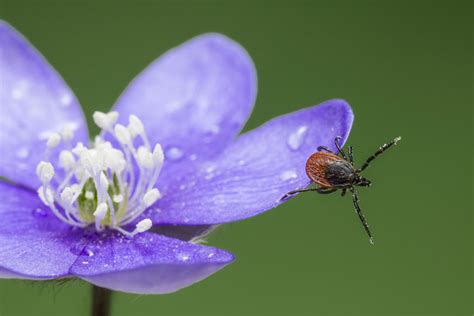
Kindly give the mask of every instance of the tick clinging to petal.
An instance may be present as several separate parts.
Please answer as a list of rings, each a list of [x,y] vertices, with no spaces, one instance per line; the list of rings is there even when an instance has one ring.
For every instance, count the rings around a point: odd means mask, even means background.
[[[373,238],[366,220],[360,208],[358,195],[355,186],[362,186],[371,187],[371,182],[359,174],[370,165],[371,162],[386,150],[401,140],[401,136],[396,138],[390,142],[382,146],[372,155],[368,158],[360,168],[354,168],[352,146],[348,146],[348,150],[347,157],[340,144],[341,137],[335,137],[335,146],[337,149],[337,153],[333,153],[330,149],[325,146],[320,146],[316,149],[319,151],[311,155],[306,162],[306,173],[313,183],[317,185],[317,188],[308,188],[291,191],[282,196],[282,200],[297,193],[314,191],[323,194],[329,194],[341,189],[343,197],[348,189],[352,194],[352,198],[355,210],[369,238],[370,243],[374,244]]]

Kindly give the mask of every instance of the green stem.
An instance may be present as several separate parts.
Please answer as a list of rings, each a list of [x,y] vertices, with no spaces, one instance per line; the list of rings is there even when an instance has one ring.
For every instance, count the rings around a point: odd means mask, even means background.
[[[108,289],[103,288],[92,285],[92,299],[91,312],[91,316],[110,316],[110,306],[112,291]]]

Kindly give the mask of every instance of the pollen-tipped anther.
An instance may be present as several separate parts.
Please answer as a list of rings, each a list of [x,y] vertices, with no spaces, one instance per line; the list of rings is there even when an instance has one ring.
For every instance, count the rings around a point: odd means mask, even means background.
[[[116,122],[118,118],[118,113],[114,111],[107,113],[97,111],[93,113],[93,119],[96,125],[102,129],[105,130],[110,131],[113,126]]]
[[[61,136],[57,133],[52,133],[48,138],[46,144],[48,148],[53,148],[57,146],[60,142],[61,140]]]
[[[143,202],[146,208],[154,204],[161,196],[161,194],[158,189],[154,188],[146,192],[144,196],[143,197]]]
[[[43,184],[48,183],[50,182],[54,175],[54,168],[51,163],[42,161],[37,165],[36,172],[36,173],[38,177]]]
[[[138,224],[137,222],[135,230],[136,233],[140,233],[144,232],[148,230],[152,227],[152,222],[149,218],[141,220]]]
[[[115,135],[119,142],[125,145],[127,145],[131,144],[131,137],[130,133],[126,127],[120,124],[116,124],[114,129]]]
[[[134,137],[138,135],[143,135],[144,133],[144,128],[143,124],[140,119],[136,116],[132,114],[132,115],[129,116],[129,120],[128,129],[132,137]]]

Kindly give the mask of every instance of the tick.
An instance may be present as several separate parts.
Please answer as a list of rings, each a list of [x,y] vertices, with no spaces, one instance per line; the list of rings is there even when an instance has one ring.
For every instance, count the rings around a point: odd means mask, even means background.
[[[341,190],[341,196],[345,195],[347,190],[351,191],[354,208],[369,238],[370,243],[375,244],[367,222],[360,208],[358,195],[355,186],[370,187],[372,182],[360,175],[370,164],[375,159],[385,151],[401,140],[401,136],[396,138],[390,142],[380,147],[374,154],[370,156],[360,168],[354,167],[352,146],[348,146],[347,157],[340,144],[341,137],[335,137],[335,146],[337,149],[337,153],[333,152],[325,146],[319,146],[316,152],[309,157],[306,163],[306,171],[307,175],[314,184],[319,186],[315,188],[308,188],[295,190],[287,193],[280,199],[284,199],[297,193],[315,191],[321,194],[329,194]]]

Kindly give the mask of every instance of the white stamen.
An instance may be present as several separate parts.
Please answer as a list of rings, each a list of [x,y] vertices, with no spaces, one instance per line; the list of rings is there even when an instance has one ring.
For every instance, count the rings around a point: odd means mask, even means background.
[[[147,219],[143,219],[143,220],[136,224],[135,233],[140,233],[144,232],[148,230],[152,227],[152,222],[148,217]]]
[[[101,185],[106,191],[109,185],[109,182],[104,172],[102,172],[100,176],[100,183]]]
[[[76,183],[76,184],[71,185],[70,187],[73,193],[75,194],[79,193],[81,189],[80,185]]]
[[[61,140],[61,136],[57,133],[53,133],[48,136],[47,142],[46,144],[48,148],[53,148],[57,146],[60,142]]]
[[[141,120],[134,115],[130,115],[128,126],[117,124],[118,112],[107,113],[95,112],[93,116],[96,124],[103,129],[101,136],[97,136],[89,148],[78,142],[72,150],[62,150],[56,158],[60,166],[65,172],[63,179],[56,179],[55,171],[52,164],[46,160],[39,163],[36,172],[43,185],[37,192],[41,199],[61,221],[76,227],[85,227],[95,222],[96,231],[102,231],[106,226],[120,232],[129,237],[148,230],[152,227],[151,219],[145,219],[139,222],[133,231],[127,231],[123,227],[128,224],[133,223],[147,208],[155,203],[161,196],[160,191],[154,187],[161,170],[164,160],[163,148],[158,143],[154,146],[152,151]],[[47,148],[53,148],[63,141],[68,148],[71,146],[70,142],[74,137],[74,131],[77,127],[64,125],[59,133],[48,133],[46,142]],[[83,197],[89,200],[96,200],[98,204],[95,210],[86,209],[90,203],[83,204],[78,197]],[[112,143],[103,138],[104,132],[111,134],[115,139]],[[46,151],[46,157],[57,153]],[[114,148],[113,144],[119,143],[120,147]],[[93,211],[94,220],[90,219]]]
[[[68,205],[71,205],[73,202],[74,193],[71,187],[67,187],[62,191],[61,196],[61,200]]]
[[[37,191],[38,194],[41,200],[45,205],[50,206],[53,202],[54,204],[54,198],[52,190],[48,187],[45,189],[42,185]]]
[[[156,144],[153,151],[153,159],[155,163],[155,165],[161,167],[164,161],[164,155],[162,147],[160,144]]]
[[[86,191],[85,194],[86,199],[92,200],[94,197],[94,193],[91,191]]]
[[[118,118],[118,112],[112,111],[114,112],[105,113],[97,111],[93,113],[93,119],[96,125],[102,129],[107,130],[111,130],[112,127],[116,122]]]
[[[143,197],[143,202],[146,208],[147,207],[148,207],[155,203],[161,196],[161,195],[158,189],[154,188],[148,191],[147,191]]]
[[[62,139],[67,142],[73,139],[74,135],[74,128],[69,124],[65,124],[62,128],[60,132]]]
[[[120,194],[116,195],[114,195],[113,198],[113,202],[117,203],[121,203],[123,200],[123,196]]]
[[[80,142],[78,142],[76,146],[73,148],[72,152],[78,156],[80,156],[80,154],[84,151],[88,149]]]
[[[152,153],[144,146],[140,146],[137,151],[137,160],[140,165],[141,166],[147,169],[152,169],[154,166],[154,162]]]
[[[72,153],[70,151],[64,150],[60,152],[59,161],[60,165],[64,170],[68,170],[72,169],[76,162],[74,157]]]
[[[109,150],[108,150],[106,154],[106,161],[108,168],[109,168],[114,172],[120,174],[125,168],[127,164],[122,152],[119,150],[113,148]]]
[[[97,220],[101,221],[106,215],[107,211],[108,208],[106,203],[100,203],[97,207],[94,213],[93,214]]]
[[[96,156],[97,151],[94,149],[87,150],[87,149],[80,153],[80,160],[82,165],[84,169],[90,176],[94,177],[97,173],[99,168],[98,167],[98,160]]]
[[[54,169],[51,163],[42,161],[37,165],[36,172],[36,173],[38,177],[42,183],[49,183],[54,175]]]
[[[141,121],[138,117],[134,115],[130,115],[129,117],[129,121],[128,130],[130,133],[132,137],[136,137],[138,135],[143,135],[144,133],[144,127]]]
[[[115,135],[118,141],[123,144],[126,145],[132,144],[131,143],[131,137],[130,133],[126,127],[120,124],[116,124],[114,129]]]

